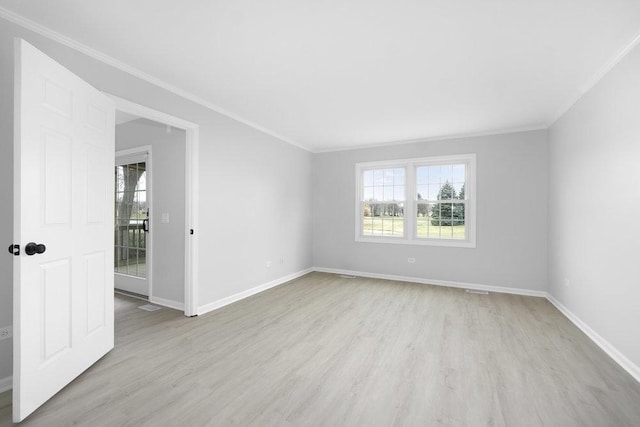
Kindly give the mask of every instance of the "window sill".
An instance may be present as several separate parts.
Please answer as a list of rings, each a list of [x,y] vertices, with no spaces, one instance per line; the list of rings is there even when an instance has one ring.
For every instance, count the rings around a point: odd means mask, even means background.
[[[476,243],[468,240],[440,239],[409,239],[398,237],[386,237],[364,236],[359,236],[355,238],[355,242],[367,243],[398,244],[424,246],[454,247],[467,248],[476,248]]]

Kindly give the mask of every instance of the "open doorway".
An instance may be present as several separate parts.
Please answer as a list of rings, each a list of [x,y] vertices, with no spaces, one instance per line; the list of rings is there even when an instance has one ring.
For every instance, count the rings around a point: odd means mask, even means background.
[[[177,309],[184,309],[185,247],[185,236],[188,232],[185,222],[185,178],[186,132],[166,124],[129,115],[124,122],[117,111],[115,136],[116,156],[115,162],[114,281],[115,289],[159,304]]]
[[[115,218],[114,272],[116,277],[115,288],[130,292],[153,303],[184,311],[185,316],[197,316],[197,253],[197,183],[198,125],[111,95],[116,104],[116,169],[113,177],[117,180],[120,172],[122,194],[118,195],[118,182],[116,181],[115,207],[118,212],[118,197],[124,201],[125,193],[129,191],[130,207],[122,207],[120,222]]]

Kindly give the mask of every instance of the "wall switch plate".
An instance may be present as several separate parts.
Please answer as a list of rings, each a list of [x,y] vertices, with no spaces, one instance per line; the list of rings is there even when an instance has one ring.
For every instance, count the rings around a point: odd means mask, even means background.
[[[8,326],[0,328],[0,341],[3,341],[1,340],[12,338],[13,335],[12,326]]]
[[[409,258],[408,258],[407,262],[410,263],[414,263],[416,262],[415,258],[411,258],[413,257]]]
[[[270,268],[272,265],[271,261],[266,261],[265,264],[265,268]]]

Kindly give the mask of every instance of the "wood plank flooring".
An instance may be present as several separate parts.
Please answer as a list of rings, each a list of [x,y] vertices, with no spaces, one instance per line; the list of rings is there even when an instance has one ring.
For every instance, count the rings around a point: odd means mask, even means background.
[[[122,296],[116,297],[116,348],[22,423],[26,426],[345,426],[640,426],[640,385],[544,299],[503,294],[473,295],[458,289],[361,278],[347,279],[330,274],[314,273],[198,318],[186,318],[179,312],[167,309],[149,313],[136,308],[142,302]],[[0,426],[11,425],[11,393],[0,394]]]

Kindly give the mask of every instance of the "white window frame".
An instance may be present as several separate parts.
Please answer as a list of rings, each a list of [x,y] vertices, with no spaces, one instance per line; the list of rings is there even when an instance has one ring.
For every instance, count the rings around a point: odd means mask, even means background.
[[[360,242],[403,244],[433,246],[476,248],[476,153],[428,157],[397,160],[357,163],[355,168],[356,178],[355,217],[355,241]],[[466,199],[465,216],[465,239],[454,239],[417,237],[417,209],[418,205],[417,196],[416,168],[423,166],[447,165],[448,164],[465,164],[465,195]],[[362,222],[363,171],[383,168],[405,168],[404,236],[375,236],[363,235]]]

